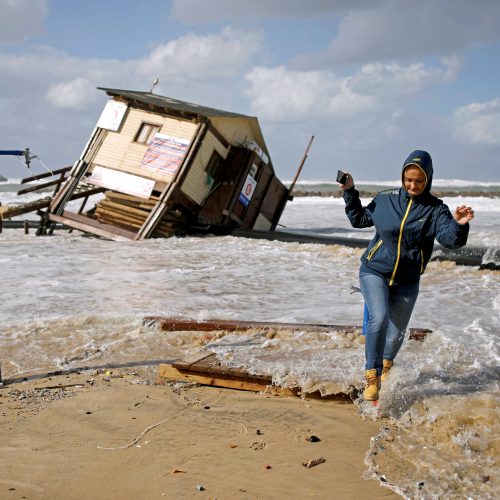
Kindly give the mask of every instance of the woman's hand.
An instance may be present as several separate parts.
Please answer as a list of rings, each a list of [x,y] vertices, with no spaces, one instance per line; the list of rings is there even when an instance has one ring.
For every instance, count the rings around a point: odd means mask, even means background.
[[[345,184],[340,184],[340,186],[342,190],[346,190],[351,188],[354,187],[354,181],[351,175],[347,171],[346,174],[346,180]]]
[[[471,207],[465,206],[466,205],[461,205],[456,208],[454,213],[452,214],[455,221],[459,224],[464,225],[469,222],[474,218],[474,212]]]

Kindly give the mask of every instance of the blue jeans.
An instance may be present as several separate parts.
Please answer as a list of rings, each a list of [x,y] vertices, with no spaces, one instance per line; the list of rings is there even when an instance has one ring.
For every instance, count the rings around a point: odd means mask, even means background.
[[[419,291],[419,282],[411,284],[394,284],[389,288],[388,280],[380,276],[365,272],[360,272],[360,287],[368,308],[369,318],[366,332],[365,351],[366,360],[365,369],[367,370],[376,368],[379,375],[382,373],[383,359],[394,360],[404,340],[404,335],[412,313]]]

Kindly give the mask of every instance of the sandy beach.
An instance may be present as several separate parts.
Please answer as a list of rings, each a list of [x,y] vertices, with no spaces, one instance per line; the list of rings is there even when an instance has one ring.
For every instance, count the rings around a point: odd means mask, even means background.
[[[83,372],[14,381],[0,389],[0,428],[2,435],[0,475],[0,499],[111,499],[198,498],[202,499],[367,498],[400,498],[376,481],[363,479],[366,468],[364,459],[371,437],[377,433],[380,423],[362,421],[351,404],[314,399],[308,400],[180,383],[160,383],[130,370],[87,370]],[[326,461],[307,469],[303,463],[323,457]]]

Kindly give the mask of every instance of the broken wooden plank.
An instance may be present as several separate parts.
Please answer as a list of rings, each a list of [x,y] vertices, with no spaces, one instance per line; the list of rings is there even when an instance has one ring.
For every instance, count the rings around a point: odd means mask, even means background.
[[[95,234],[113,240],[120,241],[126,239],[132,239],[135,237],[135,233],[109,225],[103,224],[92,218],[66,211],[64,211],[62,217],[51,213],[49,215],[49,219],[54,222],[58,222],[78,230]]]
[[[46,208],[49,206],[53,199],[50,195],[30,202],[13,205],[4,205],[0,210],[0,214],[4,219],[14,217]],[[79,192],[72,195],[70,199],[73,200],[79,199],[83,197],[88,197],[103,191],[103,188],[93,188],[88,190]]]
[[[353,331],[356,327],[339,325],[310,324],[292,323],[265,322],[257,321],[217,320],[206,320],[200,321],[165,317],[149,316],[144,318],[145,323],[154,321],[160,324],[161,329],[165,331],[211,331],[220,330],[243,331],[250,329],[277,329],[323,331],[326,332],[334,330],[340,330],[347,333]]]
[[[44,198],[30,202],[22,204],[12,205],[5,205],[1,207],[0,212],[0,216],[4,218],[9,218],[18,216],[27,213],[48,207],[52,199],[50,196]]]
[[[157,323],[163,331],[215,331],[219,330],[240,331],[246,331],[250,329],[268,329],[281,330],[322,332],[330,332],[334,331],[346,334],[346,333],[361,332],[362,327],[353,325],[316,324],[249,321],[223,320],[209,320],[199,321],[176,318],[149,316],[143,319],[144,324]],[[421,328],[409,328],[409,338],[415,340],[423,340],[427,334],[432,332],[432,330]]]
[[[272,385],[271,377],[269,377],[267,382],[260,380],[243,379],[235,376],[226,376],[214,374],[204,374],[201,372],[193,373],[187,370],[181,370],[176,368],[172,365],[166,364],[159,364],[159,378],[164,380],[175,381],[183,381],[199,383],[203,385],[256,392],[263,392],[275,395],[286,396],[296,396],[297,392],[295,390]]]
[[[179,369],[190,370],[191,366],[192,366],[204,360],[209,358],[213,358],[215,355],[215,353],[210,353],[205,356],[201,358],[198,357],[192,360],[187,360],[183,361],[179,360],[173,363],[173,367],[174,366]]]
[[[194,374],[198,373],[202,373],[206,375],[228,377],[232,378],[234,377],[238,379],[255,382],[261,382],[268,386],[272,382],[271,377],[267,375],[251,374],[245,369],[226,366],[218,359],[215,353],[212,353],[202,358],[189,362],[177,361],[172,364],[173,367],[181,371],[188,371]]]
[[[153,200],[145,200],[134,196],[110,191],[106,191],[105,198],[99,201],[96,206],[95,213],[96,219],[101,223],[119,227],[132,231],[138,231],[143,225],[151,210],[157,203]],[[154,236],[169,237],[177,233],[184,231],[185,220],[181,213],[175,210],[169,210],[165,214],[162,220],[158,222],[153,233]]]
[[[272,375],[252,374],[242,368],[231,368],[218,361],[215,353],[210,353],[200,358],[184,361],[178,360],[171,364],[159,364],[159,380],[195,382],[204,385],[232,389],[266,393],[271,395],[300,397],[347,402],[352,402],[353,398],[357,396],[357,391],[343,392],[324,396],[318,391],[304,395],[299,387],[286,388],[272,384]],[[202,365],[208,366],[205,371],[201,370]]]
[[[115,211],[119,213],[126,214],[130,214],[139,218],[144,221],[149,213],[151,206],[147,209],[138,208],[119,202],[113,201],[107,198],[102,199],[104,200],[99,201],[98,205],[111,211]]]
[[[114,191],[106,191],[106,197],[110,200],[124,205],[128,205],[137,208],[142,208],[149,211],[155,206],[158,201],[157,197],[152,196],[148,199],[141,198],[131,195]]]

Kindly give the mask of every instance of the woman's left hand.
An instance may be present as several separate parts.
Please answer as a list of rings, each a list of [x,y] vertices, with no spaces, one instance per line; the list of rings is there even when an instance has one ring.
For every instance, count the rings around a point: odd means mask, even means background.
[[[465,206],[466,205],[461,205],[456,208],[454,214],[453,212],[453,217],[458,224],[464,225],[469,222],[474,218],[474,212],[471,207]]]

